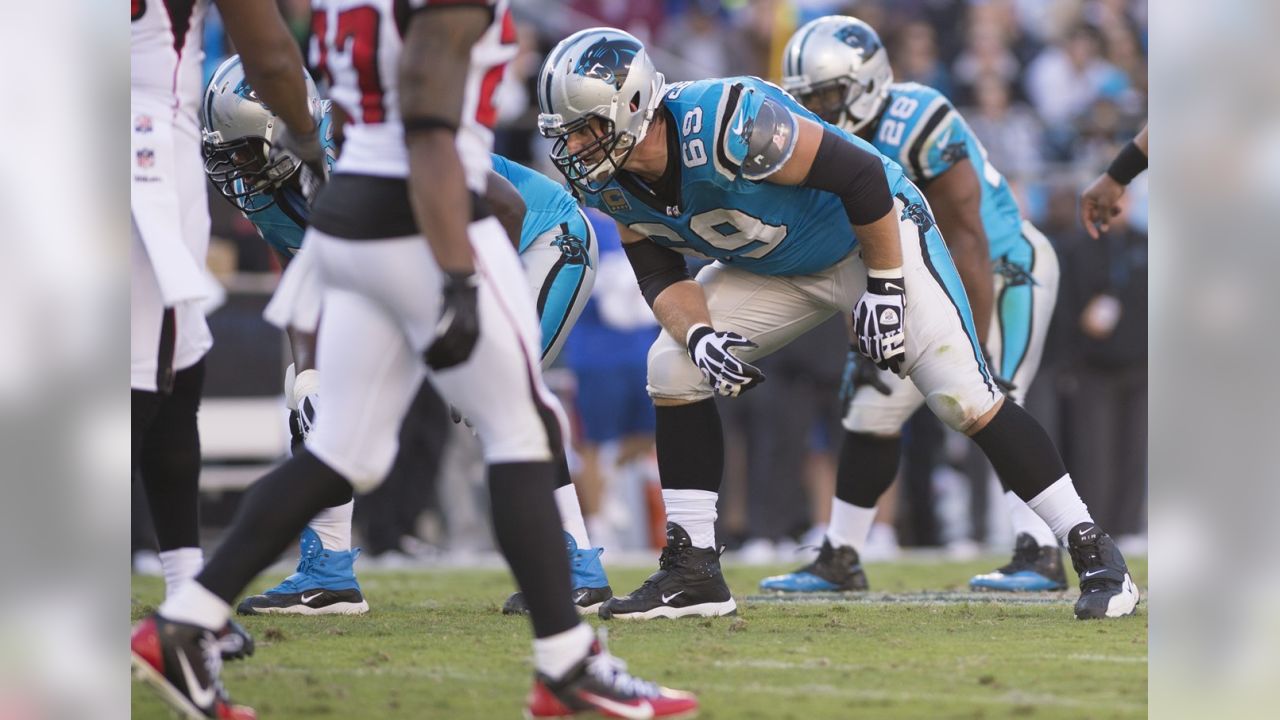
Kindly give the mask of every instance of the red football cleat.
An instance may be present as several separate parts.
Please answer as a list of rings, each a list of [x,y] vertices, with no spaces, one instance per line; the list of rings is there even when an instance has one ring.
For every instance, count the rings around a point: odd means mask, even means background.
[[[231,704],[219,678],[222,662],[220,645],[212,632],[198,626],[168,621],[155,613],[136,624],[131,637],[132,664],[134,675],[154,688],[166,702],[185,717],[194,720],[213,718],[217,720],[256,720],[256,713],[250,708]]]
[[[686,718],[695,715],[699,706],[696,697],[690,693],[666,688],[630,675],[624,662],[608,653],[602,642],[596,641],[588,655],[559,680],[554,681],[539,673],[526,699],[525,718],[565,718],[587,713],[609,718],[622,718],[644,720],[651,718]]]

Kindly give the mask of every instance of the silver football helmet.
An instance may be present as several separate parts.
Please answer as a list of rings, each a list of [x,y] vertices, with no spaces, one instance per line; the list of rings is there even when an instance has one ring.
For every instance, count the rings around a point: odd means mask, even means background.
[[[247,83],[239,55],[232,55],[216,69],[205,91],[200,112],[203,152],[206,159],[205,172],[220,193],[245,213],[251,213],[266,209],[274,203],[273,191],[296,174],[302,164],[290,155],[283,154],[272,160],[270,154],[272,140],[283,121],[268,108]],[[329,121],[328,101],[320,100],[316,85],[303,68],[308,96],[329,166],[336,153],[333,142],[333,129]]]
[[[887,99],[888,87],[894,80],[887,52],[874,29],[863,21],[848,16],[828,16],[811,21],[796,31],[785,47],[783,58],[783,87],[824,120],[852,133],[858,132],[880,114]]]
[[[606,186],[647,132],[661,98],[664,77],[655,68],[643,44],[631,34],[611,28],[591,28],[577,32],[559,43],[551,52],[540,71],[538,93],[540,112],[538,122],[541,135],[555,140],[550,157],[561,173],[577,188],[588,193],[597,193]],[[590,133],[591,140],[583,147],[570,148],[570,137]]]

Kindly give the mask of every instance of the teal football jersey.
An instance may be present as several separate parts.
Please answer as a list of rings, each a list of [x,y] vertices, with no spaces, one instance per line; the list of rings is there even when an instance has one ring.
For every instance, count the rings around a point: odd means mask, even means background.
[[[748,179],[741,170],[747,154],[746,141],[765,98],[779,102],[795,115],[822,122],[779,87],[754,77],[744,76],[672,84],[665,88],[659,112],[667,112],[671,132],[667,148],[678,157],[679,203],[665,206],[630,173],[619,173],[601,192],[586,196],[586,202],[638,233],[687,255],[712,259],[754,273],[766,275],[801,275],[819,272],[838,263],[854,249],[858,242],[840,199],[833,193]],[[905,196],[909,202],[923,202],[922,197],[893,160],[881,156],[892,194]],[[829,125],[825,125],[866,151],[880,155],[873,145]]]
[[[525,202],[526,213],[521,229],[521,236],[518,250],[523,253],[535,239],[544,233],[563,224],[578,221],[578,204],[571,194],[562,186],[541,173],[496,154],[492,154],[493,170],[510,181]]]
[[[980,212],[992,259],[1004,258],[1013,248],[1022,246],[1022,218],[1016,201],[1006,180],[988,160],[987,152],[960,114],[946,97],[933,88],[914,83],[897,83],[890,86],[886,108],[875,131],[872,142],[879,151],[898,162],[913,182],[924,185],[967,157],[978,173],[981,186]]]

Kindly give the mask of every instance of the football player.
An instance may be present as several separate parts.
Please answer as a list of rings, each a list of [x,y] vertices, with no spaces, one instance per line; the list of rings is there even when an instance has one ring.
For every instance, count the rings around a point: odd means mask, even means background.
[[[1120,212],[1118,203],[1125,189],[1132,180],[1148,168],[1148,129],[1145,124],[1139,134],[1119,152],[1105,172],[1093,181],[1081,195],[1081,220],[1086,230],[1093,239],[1100,239],[1099,231],[1107,232],[1111,219]]]
[[[714,533],[717,494],[724,463],[723,437],[713,396],[734,397],[765,379],[751,363],[836,313],[852,313],[859,351],[881,367],[913,380],[939,419],[974,438],[1006,482],[1046,520],[1087,577],[1075,609],[1078,617],[1128,615],[1137,603],[1137,590],[1113,541],[1094,524],[1050,438],[1033,418],[1004,397],[987,367],[961,281],[924,197],[896,163],[866,142],[820,120],[778,87],[750,76],[664,85],[643,44],[626,32],[593,27],[558,43],[543,65],[537,89],[540,131],[553,140],[551,159],[592,205],[615,218],[639,284],[665,331],[649,350],[648,389],[656,405],[658,462],[668,523],[668,542],[655,573],[636,591],[604,602],[600,617],[649,618],[730,614],[737,609],[721,571]],[[714,260],[690,279],[682,252]]]
[[[131,383],[133,472],[140,476],[155,527],[168,598],[199,573],[204,563],[198,536],[198,487],[200,451],[197,417],[205,373],[204,357],[213,343],[201,304],[214,289],[204,270],[209,238],[206,187],[200,167],[198,108],[201,84],[202,37],[209,0],[175,4],[131,2],[131,250]],[[316,126],[307,106],[305,81],[291,69],[301,66],[301,56],[276,7],[248,0],[217,0],[228,33],[245,54],[246,68],[267,100],[278,109],[298,157],[312,164],[320,160]],[[252,651],[246,636],[229,637],[239,648],[221,647],[232,654]]]
[[[553,494],[564,414],[538,370],[537,321],[516,253],[482,198],[491,169],[494,82],[515,53],[515,29],[505,1],[366,0],[319,2],[313,16],[313,61],[329,76],[332,98],[348,119],[342,156],[314,206],[303,248],[280,282],[286,317],[306,331],[321,327],[316,367],[325,374],[326,421],[317,425],[300,452],[253,485],[218,551],[199,575],[135,627],[132,642],[135,659],[162,674],[169,699],[193,716],[227,716],[216,658],[205,652],[211,629],[223,626],[235,597],[322,509],[343,502],[355,488],[375,488],[393,465],[400,423],[421,382],[428,381],[473,422],[486,454],[494,532],[531,612],[535,677],[525,712],[534,718],[601,710],[652,718],[691,713],[697,699],[632,677],[579,617],[568,593],[570,578]],[[301,298],[308,282],[322,290],[323,316]]]
[[[230,57],[213,73],[202,107],[206,172],[224,197],[242,211],[286,267],[300,250],[309,212],[300,173],[289,157],[280,158],[275,169],[269,163],[270,138],[279,120],[258,100],[244,79],[238,56]],[[487,198],[495,214],[518,244],[542,324],[542,368],[552,364],[589,297],[598,257],[593,231],[574,200],[564,189],[541,174],[493,154],[495,172],[489,176]],[[354,499],[320,511],[302,533],[299,565],[294,573],[266,592],[244,598],[237,607],[238,614],[363,614],[369,610],[353,568],[360,549],[350,546]],[[591,546],[575,490],[565,468],[555,494],[564,524],[575,599],[581,613],[594,612],[611,593],[599,558],[604,549]],[[319,400],[319,373],[314,368],[315,336],[291,327],[287,328],[295,363],[287,370],[285,392],[294,447],[299,447],[316,423]],[[309,94],[316,109],[327,159],[335,156],[330,101],[318,99],[308,76]],[[524,609],[518,592],[503,607],[510,614]]]
[[[1037,371],[1057,295],[1059,272],[1055,251],[1047,238],[1022,216],[1006,180],[988,160],[986,151],[949,100],[934,88],[912,83],[894,83],[887,50],[872,27],[853,17],[829,16],[808,23],[794,34],[785,49],[783,87],[822,119],[874,145],[877,150],[898,162],[908,177],[921,188],[935,214],[969,298],[977,332],[993,376],[1003,380],[1006,397],[1017,403],[1023,398]],[[869,586],[857,555],[866,542],[876,514],[876,503],[895,478],[901,451],[901,426],[926,400],[914,385],[892,373],[867,368],[847,369],[847,375],[857,378],[860,370],[878,375],[855,386],[843,422],[845,431],[830,522],[818,559],[796,572],[762,580],[761,589],[792,592],[865,590]],[[1064,590],[1067,583],[1057,536],[1045,522],[1006,486],[1005,498],[1016,536],[1013,560],[993,572],[971,579],[972,588],[1013,591]],[[861,365],[855,348],[847,361]]]

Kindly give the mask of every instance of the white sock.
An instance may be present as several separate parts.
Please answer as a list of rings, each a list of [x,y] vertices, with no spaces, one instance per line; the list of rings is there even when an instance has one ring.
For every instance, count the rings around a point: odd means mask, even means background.
[[[533,642],[535,669],[554,680],[560,679],[589,652],[594,636],[590,626],[585,623],[580,623],[569,630],[544,638],[535,638]]]
[[[573,538],[579,549],[587,549],[592,547],[584,518],[581,509],[575,486],[571,483],[555,489],[554,496],[562,523],[562,528]]]
[[[231,615],[231,607],[198,582],[189,582],[184,584],[171,596],[164,601],[159,609],[159,614],[168,620],[197,625],[216,632],[224,627]]]
[[[1065,545],[1067,535],[1072,528],[1081,523],[1093,521],[1086,506],[1075,489],[1070,475],[1066,474],[1036,496],[1027,503],[1048,525],[1061,543]]]
[[[1052,547],[1057,545],[1058,541],[1053,531],[1040,516],[1012,491],[1005,491],[1004,498],[1010,515],[1011,525],[1015,535],[1023,533],[1031,535],[1040,547]]]
[[[716,503],[719,493],[703,490],[681,489],[663,489],[662,494],[668,522],[678,523],[689,535],[694,548],[715,548],[714,524],[717,517]]]
[[[350,551],[351,547],[351,539],[354,499],[342,505],[326,508],[317,513],[309,523],[309,527],[317,533],[324,549],[340,552]]]
[[[826,533],[826,537],[834,547],[850,546],[860,553],[863,551],[877,512],[875,508],[863,508],[833,497],[831,517]]]
[[[203,553],[200,547],[183,547],[159,553],[166,589],[165,598],[173,597],[176,590],[180,587],[196,577],[203,568]]]

